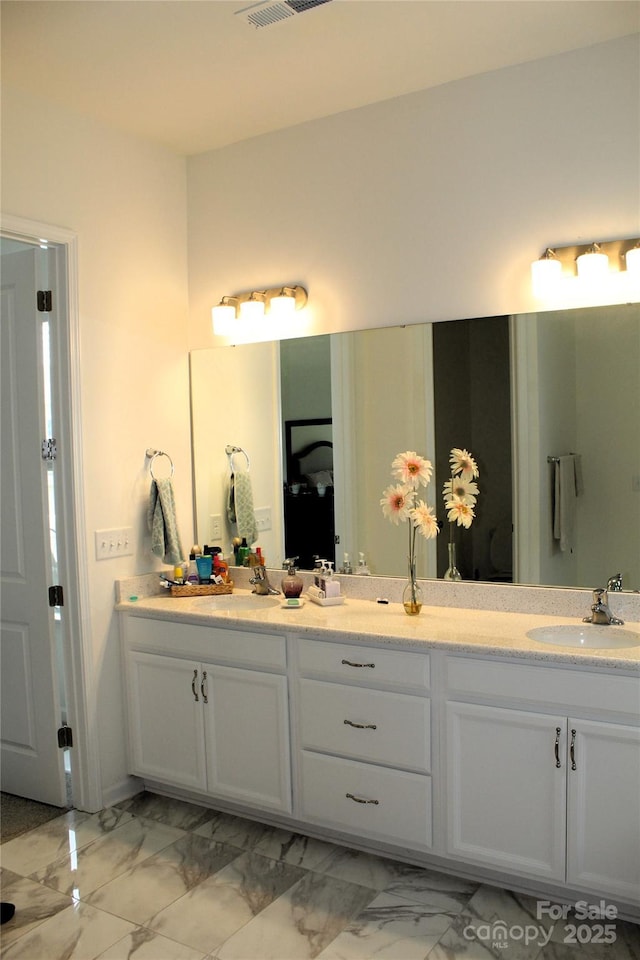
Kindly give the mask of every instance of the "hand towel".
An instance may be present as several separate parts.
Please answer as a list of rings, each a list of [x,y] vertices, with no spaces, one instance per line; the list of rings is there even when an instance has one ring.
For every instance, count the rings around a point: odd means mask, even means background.
[[[575,544],[576,500],[578,495],[583,491],[581,464],[580,457],[574,454],[558,457],[554,465],[553,537],[559,542],[560,550],[564,552],[572,552]]]
[[[152,552],[157,556],[174,565],[179,563],[186,557],[182,548],[177,527],[174,492],[171,478],[152,479],[148,511],[148,525],[151,532]]]
[[[246,539],[248,545],[254,544],[258,537],[258,533],[254,510],[251,478],[248,470],[236,469],[231,476],[230,481],[227,513],[230,523],[237,523],[237,536]]]

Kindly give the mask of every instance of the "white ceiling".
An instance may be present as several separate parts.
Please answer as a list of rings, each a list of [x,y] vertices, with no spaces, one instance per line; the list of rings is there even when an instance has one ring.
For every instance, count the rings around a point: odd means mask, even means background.
[[[2,80],[6,83],[186,154],[198,153],[278,129],[486,71],[572,50],[640,31],[639,0],[397,0],[335,0],[257,30],[234,13],[251,5],[245,0],[2,0]]]

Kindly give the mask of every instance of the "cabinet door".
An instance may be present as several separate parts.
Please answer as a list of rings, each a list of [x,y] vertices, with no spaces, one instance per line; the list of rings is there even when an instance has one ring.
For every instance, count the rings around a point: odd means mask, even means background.
[[[569,719],[570,748],[568,782],[568,882],[637,903],[640,896],[640,729],[621,725]]]
[[[519,874],[564,881],[565,871],[566,777],[566,719],[515,710],[463,703],[449,702],[447,706],[447,845],[451,855]]]
[[[287,682],[285,677],[248,670],[204,664],[205,677],[204,686],[208,701],[205,705],[205,715],[208,773],[208,792],[236,799],[249,805],[291,812],[291,798]]]
[[[128,654],[128,671],[129,736],[132,772],[165,782],[203,790],[206,786],[203,718],[200,669],[198,663],[167,657],[133,651]]]

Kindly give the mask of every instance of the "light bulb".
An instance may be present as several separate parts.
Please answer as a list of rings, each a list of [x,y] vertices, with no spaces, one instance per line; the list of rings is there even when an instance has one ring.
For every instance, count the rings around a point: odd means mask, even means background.
[[[628,250],[625,256],[626,266],[626,270],[628,274],[633,275],[634,278],[640,278],[640,243],[634,247]]]
[[[544,256],[537,260],[532,262],[531,266],[532,284],[534,295],[540,298],[547,296],[555,289],[562,276],[562,266],[560,260],[555,256],[551,250],[547,250]]]
[[[270,299],[270,312],[280,317],[290,316],[296,311],[296,303],[295,296],[288,294],[283,290],[280,294]]]
[[[234,305],[222,302],[212,308],[212,322],[214,334],[221,336],[227,336],[231,334],[236,316],[236,309]]]
[[[265,310],[265,304],[263,299],[255,299],[253,294],[251,299],[242,302],[240,306],[240,317],[244,320],[257,320],[264,316]]]
[[[597,282],[607,277],[609,273],[609,265],[608,256],[602,252],[598,244],[593,244],[587,251],[578,257],[576,261],[578,274],[579,278],[590,283]]]

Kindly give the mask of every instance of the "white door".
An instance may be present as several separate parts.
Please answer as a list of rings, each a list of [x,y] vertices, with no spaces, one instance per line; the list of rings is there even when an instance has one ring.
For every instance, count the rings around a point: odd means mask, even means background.
[[[42,458],[41,443],[45,436],[42,327],[45,314],[36,311],[37,257],[44,256],[38,247],[20,249],[2,256],[1,321],[1,434],[2,438],[1,475],[1,544],[0,583],[2,594],[0,653],[1,685],[1,790],[62,807],[66,802],[64,758],[57,742],[57,730],[62,722],[55,639],[54,609],[49,606],[48,588],[51,582],[47,463]]]
[[[515,873],[553,880],[565,880],[566,775],[566,719],[527,712],[465,703],[449,702],[447,706],[447,783],[448,853]]]
[[[567,879],[569,883],[636,903],[640,903],[640,728],[622,725],[569,719],[570,755],[568,774],[568,856]]]

